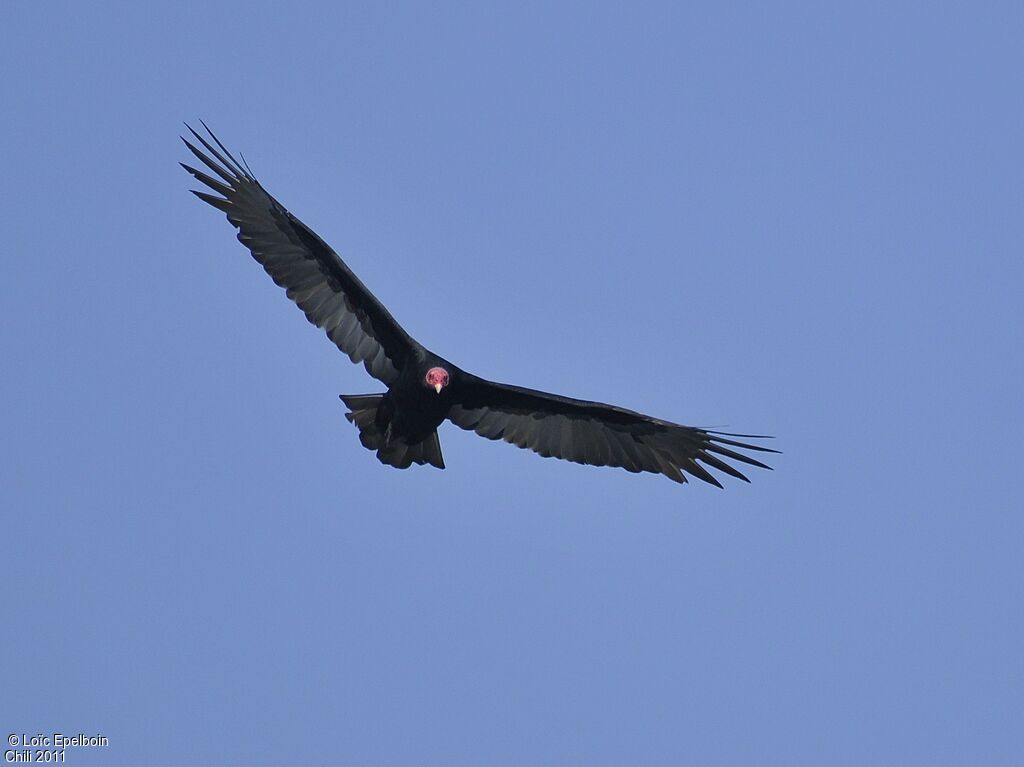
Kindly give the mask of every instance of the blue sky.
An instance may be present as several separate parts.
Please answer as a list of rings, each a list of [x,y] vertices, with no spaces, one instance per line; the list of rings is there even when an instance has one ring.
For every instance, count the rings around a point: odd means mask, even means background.
[[[0,8],[4,247],[0,468],[4,531],[0,720],[5,733],[101,732],[109,748],[68,754],[67,764],[337,763],[367,765],[1016,764],[1023,749],[1021,391],[1024,15],[1017,4],[819,3],[662,5],[485,4],[42,4],[9,0]],[[441,434],[448,470],[390,470],[361,447],[336,395],[381,388],[313,329],[243,250],[224,218],[188,195],[180,123],[202,118],[247,159],[268,190],[328,240],[416,338],[462,367],[489,378],[617,404],[683,423],[778,435],[775,469],[719,489],[546,460],[446,425]]]

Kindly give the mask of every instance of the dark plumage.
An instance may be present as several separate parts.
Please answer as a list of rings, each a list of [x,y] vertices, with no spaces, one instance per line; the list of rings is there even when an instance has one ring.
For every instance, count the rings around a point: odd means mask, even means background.
[[[748,482],[747,478],[724,459],[764,468],[770,467],[738,451],[778,452],[731,438],[764,439],[756,436],[730,434],[675,424],[616,407],[488,381],[468,373],[431,352],[410,337],[332,249],[265,191],[244,163],[239,163],[207,128],[212,143],[188,127],[204,150],[183,138],[190,151],[213,175],[182,163],[185,169],[216,194],[194,191],[199,198],[225,213],[245,246],[279,286],[341,350],[389,388],[384,394],[342,395],[348,420],[357,426],[362,444],[375,452],[380,462],[404,469],[415,463],[445,468],[436,429],[445,420],[490,439],[501,439],[540,454],[590,465],[622,467],[628,471],[660,473],[678,482],[687,482],[687,474],[722,487],[706,466]]]

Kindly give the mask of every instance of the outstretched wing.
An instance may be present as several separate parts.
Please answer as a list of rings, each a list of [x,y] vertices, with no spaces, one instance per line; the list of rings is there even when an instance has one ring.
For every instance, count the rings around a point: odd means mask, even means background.
[[[190,127],[186,127],[209,154],[204,153],[188,140],[182,139],[191,152],[221,180],[183,163],[182,167],[218,195],[193,190],[196,196],[225,213],[230,223],[238,229],[238,238],[274,280],[303,311],[310,322],[324,329],[330,339],[354,362],[363,362],[370,375],[389,385],[396,380],[414,342],[334,251],[310,229],[290,213],[261,186],[245,165],[238,162],[203,123],[204,127],[220,151]]]
[[[564,397],[524,388],[490,382],[464,373],[450,394],[457,402],[450,409],[449,420],[461,427],[493,440],[500,439],[540,454],[589,465],[621,467],[631,472],[660,473],[680,483],[688,481],[684,472],[719,487],[720,483],[702,464],[748,482],[747,477],[723,459],[769,469],[765,464],[733,449],[773,453],[778,451],[737,441],[729,438],[766,439],[758,436],[729,434],[674,424],[614,406]]]

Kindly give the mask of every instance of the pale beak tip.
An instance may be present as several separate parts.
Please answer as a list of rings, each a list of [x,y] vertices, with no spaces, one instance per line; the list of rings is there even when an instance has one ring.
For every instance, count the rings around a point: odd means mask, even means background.
[[[442,388],[442,384],[438,383],[436,383],[433,388],[434,388],[436,393],[439,394]]]

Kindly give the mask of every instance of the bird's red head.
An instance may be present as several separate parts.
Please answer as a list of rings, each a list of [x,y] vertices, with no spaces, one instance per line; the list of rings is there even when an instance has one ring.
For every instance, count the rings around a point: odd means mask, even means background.
[[[449,384],[449,375],[448,371],[440,367],[433,367],[427,371],[425,378],[425,384],[434,389],[436,393],[440,394],[441,390]]]

